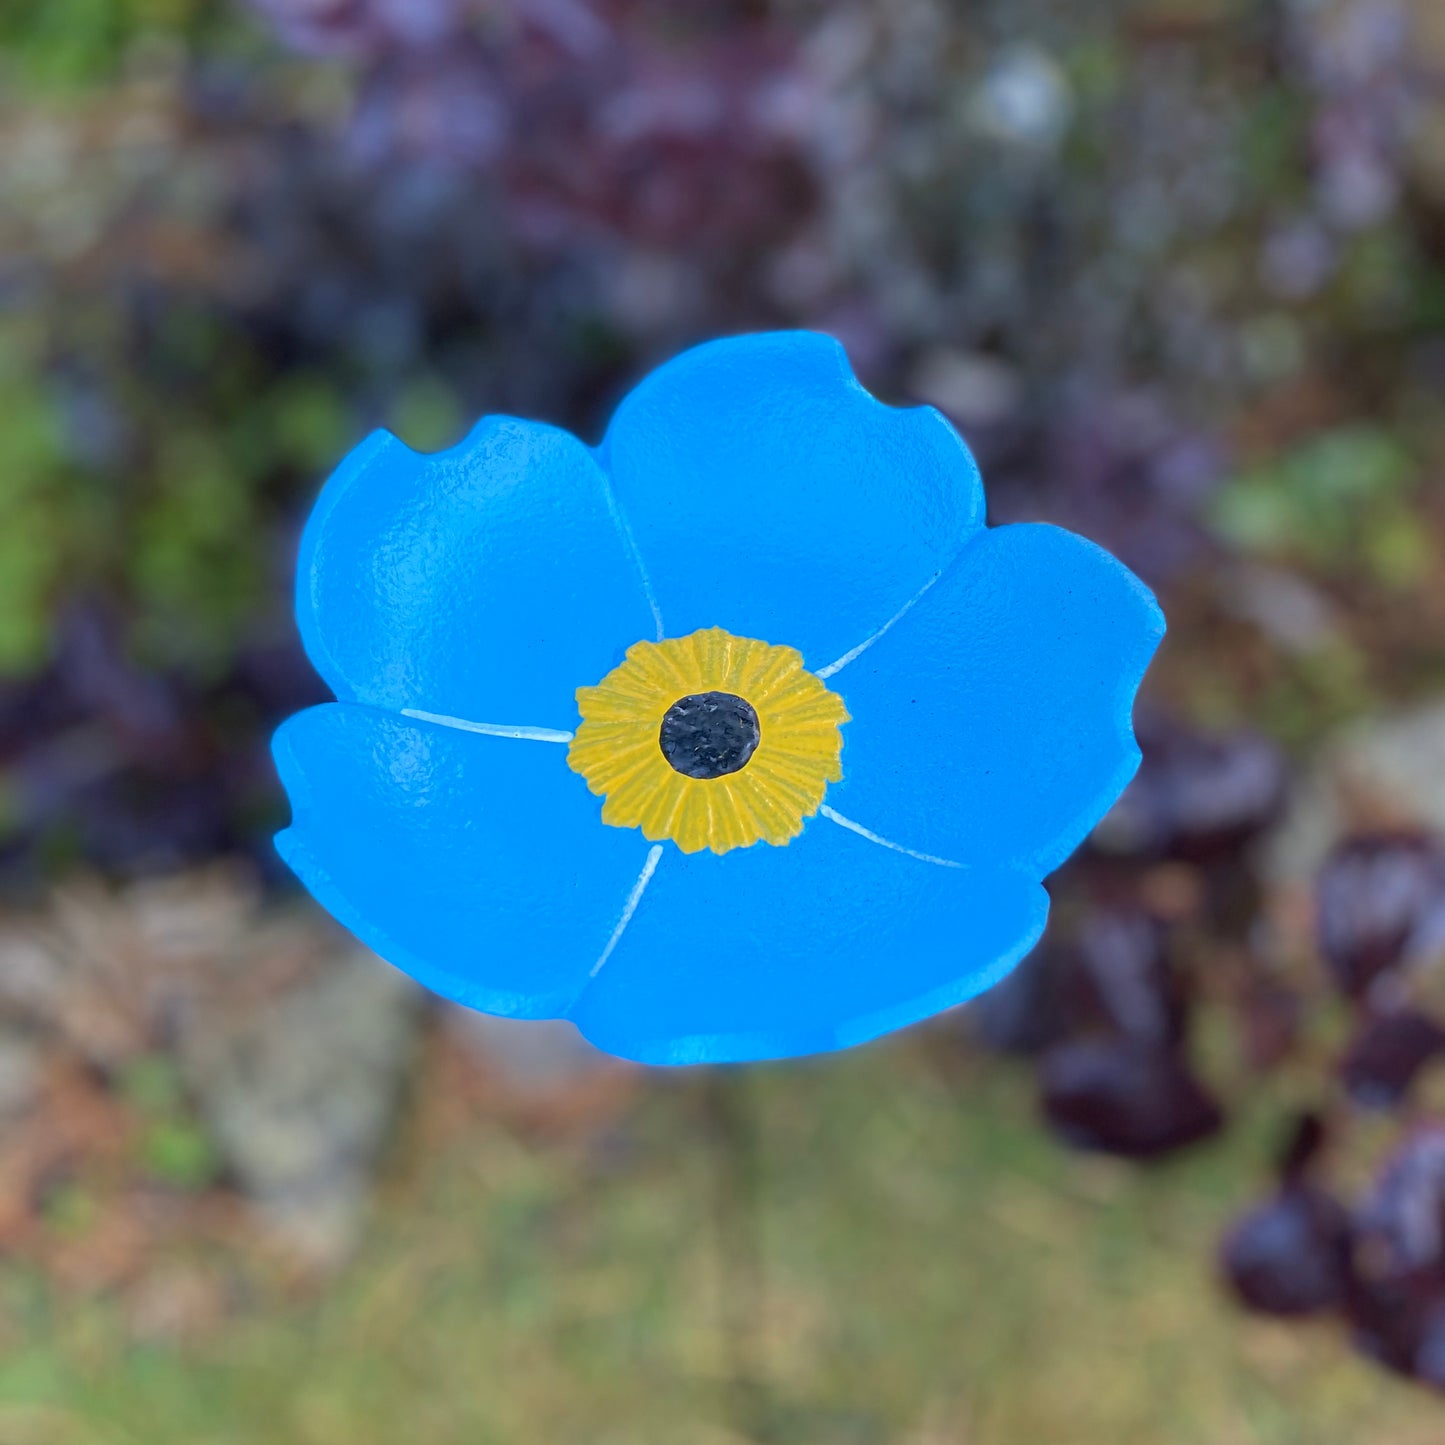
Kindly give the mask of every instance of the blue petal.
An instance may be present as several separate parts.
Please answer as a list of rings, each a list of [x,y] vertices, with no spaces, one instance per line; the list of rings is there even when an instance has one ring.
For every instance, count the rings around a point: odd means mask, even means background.
[[[1109,554],[1069,532],[1040,524],[991,529],[976,540],[909,614],[831,680],[853,716],[845,730],[844,779],[829,792],[828,804],[866,827],[909,848],[965,862],[1015,867],[1039,878],[1067,858],[1122,791],[1140,761],[1130,722],[1136,689],[1164,631],[1164,619],[1147,588]]]
[[[983,520],[983,496],[974,460],[952,427],[931,407],[899,411],[879,404],[857,382],[837,341],[812,333],[775,333],[718,341],[696,348],[656,370],[623,401],[600,449],[648,575],[667,635],[679,636],[710,626],[800,649],[813,669],[829,665],[878,630],[947,564]]]
[[[522,1017],[554,1017],[566,1011],[606,946],[647,857],[647,846],[638,834],[601,825],[597,805],[555,744],[480,736],[334,703],[297,714],[279,728],[272,748],[293,809],[293,825],[276,839],[282,855],[322,905],[372,949],[437,992],[487,1012]]]
[[[397,710],[409,708],[482,722],[568,729],[576,723],[575,688],[598,680],[619,661],[628,645],[656,631],[636,567],[612,512],[607,482],[589,451],[565,431],[509,418],[489,416],[456,448],[433,455],[416,454],[387,432],[377,432],[356,448],[326,484],[305,531],[298,568],[297,613],[306,652],[339,698]]]
[[[948,868],[893,852],[819,817],[785,848],[760,844],[721,856],[667,852],[612,955],[570,1013],[592,1043],[615,1054],[654,1064],[721,1062],[797,1055],[844,1048],[911,1023],[970,998],[999,980],[1036,941],[1046,920],[1047,896],[1036,882],[1004,870]]]

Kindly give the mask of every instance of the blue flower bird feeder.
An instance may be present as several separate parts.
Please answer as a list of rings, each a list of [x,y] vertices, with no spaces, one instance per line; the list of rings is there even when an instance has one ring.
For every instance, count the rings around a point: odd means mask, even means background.
[[[551,425],[489,416],[452,450],[421,456],[384,431],[361,442],[325,485],[302,538],[296,605],[305,650],[338,699],[288,719],[273,746],[294,816],[276,846],[318,902],[382,957],[448,998],[500,1016],[569,1019],[600,1049],[652,1064],[684,1064],[789,1057],[851,1046],[963,1002],[1003,978],[1040,938],[1049,905],[1041,880],[1075,850],[1138,766],[1131,705],[1165,624],[1150,591],[1100,547],[1051,525],[986,526],[982,482],[967,446],[937,410],[887,408],[862,389],[839,343],[821,334],[775,333],[712,341],[663,364],[624,399],[596,450]]]

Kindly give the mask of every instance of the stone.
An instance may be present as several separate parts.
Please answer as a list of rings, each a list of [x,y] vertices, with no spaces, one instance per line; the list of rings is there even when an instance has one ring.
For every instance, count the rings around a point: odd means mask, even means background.
[[[331,1268],[349,1254],[363,1217],[372,1171],[387,1134],[413,1054],[421,990],[404,975],[336,931],[333,951],[291,986],[255,1003],[246,1015],[209,1031],[187,1052],[185,1073],[220,1148],[242,1188],[277,1233],[306,1263]]]
[[[1422,828],[1445,834],[1445,697],[1399,712],[1353,723],[1323,747],[1294,788],[1283,820],[1265,844],[1264,862],[1273,883],[1285,887],[1309,885],[1334,845],[1349,832]]]
[[[24,1113],[39,1092],[42,1055],[39,1044],[33,1039],[0,1025],[0,1121],[14,1118]]]

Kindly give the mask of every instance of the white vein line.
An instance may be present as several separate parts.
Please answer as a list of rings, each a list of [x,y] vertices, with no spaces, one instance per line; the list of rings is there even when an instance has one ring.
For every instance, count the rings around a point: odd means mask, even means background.
[[[661,613],[647,568],[644,564],[629,523],[617,497],[610,477],[599,456],[598,465],[602,475],[608,508],[626,549],[637,570],[643,591],[654,622],[657,642],[661,642],[666,637]]]
[[[625,518],[619,510],[618,519],[626,541],[639,574],[643,591],[654,622],[655,630],[655,640],[660,643],[664,640],[666,635],[662,616],[649,574],[641,559],[641,555],[632,536],[631,530]]]
[[[885,838],[824,804],[819,809],[820,815],[878,845],[924,862],[950,868],[961,869],[967,866],[956,861],[912,850]]]
[[[620,918],[603,951],[590,971],[589,978],[595,978],[612,954],[631,920],[652,877],[655,872],[663,852],[662,844],[655,844],[650,849],[642,870],[627,899]]]
[[[866,651],[904,617],[938,580],[942,571],[932,578],[888,620],[876,631],[862,642],[825,667],[816,670],[815,676],[825,679],[834,675]]]
[[[447,715],[440,715],[416,709],[401,709],[402,715],[435,724],[473,733],[515,739],[530,740],[554,743],[570,743],[575,735],[569,731],[519,725],[481,723]]]

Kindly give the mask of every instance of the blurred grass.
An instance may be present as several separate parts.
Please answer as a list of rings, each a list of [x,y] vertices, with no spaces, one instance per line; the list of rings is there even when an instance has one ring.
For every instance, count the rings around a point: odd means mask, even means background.
[[[0,1278],[0,1442],[11,1445],[365,1445],[514,1445],[703,1445],[748,1439],[855,1445],[1430,1445],[1441,1438],[1438,1402],[1358,1361],[1331,1328],[1289,1330],[1241,1318],[1206,1273],[1218,1230],[1251,1188],[1277,1122],[1264,1102],[1221,1142],[1153,1170],[1067,1154],[1033,1127],[1025,1071],[913,1041],[803,1066],[762,1070],[734,1081],[758,1130],[760,1238],[767,1280],[752,1342],[765,1387],[742,1414],[729,1388],[722,1290],[737,1285],[736,1262],[724,1267],[713,1227],[717,1155],[698,1075],[660,1075],[616,1129],[586,1144],[525,1138],[494,1120],[472,1118],[437,1148],[413,1128],[409,1156],[394,1161],[365,1250],[338,1286],[316,1302],[236,1317],[223,1331],[189,1347],[128,1344],[119,1317],[104,1301],[62,1304],[14,1273]]]

